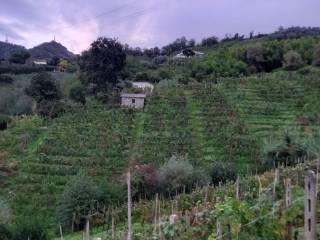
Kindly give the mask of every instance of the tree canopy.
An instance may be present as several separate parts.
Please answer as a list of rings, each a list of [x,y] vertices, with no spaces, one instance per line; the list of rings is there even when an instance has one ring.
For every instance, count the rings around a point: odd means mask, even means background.
[[[83,52],[79,60],[79,63],[81,75],[80,79],[83,85],[86,86],[91,94],[98,98],[102,96],[107,93],[110,93],[115,87],[119,81],[119,75],[120,71],[124,68],[126,61],[126,55],[121,44],[117,40],[108,38],[103,38],[101,37],[92,43],[90,49]]]

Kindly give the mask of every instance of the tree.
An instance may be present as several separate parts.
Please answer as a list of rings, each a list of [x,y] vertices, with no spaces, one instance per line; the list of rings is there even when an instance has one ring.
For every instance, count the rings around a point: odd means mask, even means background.
[[[261,47],[249,47],[246,51],[246,57],[245,59],[248,64],[254,67],[257,72],[259,72],[263,70],[263,63],[265,62],[264,57],[264,49]]]
[[[81,86],[75,86],[71,88],[69,94],[70,97],[73,101],[78,102],[84,104],[86,103],[85,92],[83,87]]]
[[[218,42],[219,42],[217,37],[213,36],[212,37],[206,38],[205,38],[201,41],[201,45],[204,46],[212,46],[218,44]]]
[[[12,63],[21,64],[25,64],[26,60],[31,57],[30,53],[26,52],[19,52],[21,53],[16,53],[12,54],[10,58],[9,57],[9,62]]]
[[[192,165],[186,160],[183,157],[175,155],[171,157],[169,161],[160,168],[160,181],[162,185],[169,192],[180,189],[187,185],[192,183],[192,179],[194,170]]]
[[[126,55],[121,44],[117,40],[108,38],[99,38],[92,43],[90,49],[83,52],[81,56],[79,61],[80,69],[81,74],[80,79],[83,85],[87,87],[89,91],[89,93],[93,94],[96,98],[102,98],[106,94],[110,93],[116,86],[119,82],[119,75],[120,71],[124,68],[126,60]]]
[[[298,52],[291,50],[284,55],[284,59],[283,66],[286,70],[296,70],[302,67],[303,66],[303,62],[301,56]]]
[[[93,213],[99,210],[98,206],[102,199],[103,193],[97,186],[90,177],[84,174],[80,174],[73,178],[65,188],[58,202],[57,211],[57,216],[59,221],[63,226],[68,227],[72,227],[76,226],[80,229],[82,229],[88,217]]]
[[[320,66],[320,44],[315,47],[314,55],[314,59],[313,64],[316,66]]]
[[[49,65],[56,66],[59,64],[60,60],[60,58],[55,56],[51,58],[48,63]]]
[[[30,86],[25,89],[26,94],[31,97],[34,98],[37,103],[39,103],[44,100],[49,101],[57,101],[61,99],[62,94],[60,90],[56,84],[53,78],[49,73],[43,72],[38,74],[32,78]]]

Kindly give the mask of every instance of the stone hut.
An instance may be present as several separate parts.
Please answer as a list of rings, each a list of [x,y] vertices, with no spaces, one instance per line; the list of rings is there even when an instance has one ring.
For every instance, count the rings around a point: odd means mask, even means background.
[[[125,107],[136,108],[143,108],[144,106],[145,101],[146,97],[146,94],[142,94],[126,93],[122,93],[121,96],[121,106]]]

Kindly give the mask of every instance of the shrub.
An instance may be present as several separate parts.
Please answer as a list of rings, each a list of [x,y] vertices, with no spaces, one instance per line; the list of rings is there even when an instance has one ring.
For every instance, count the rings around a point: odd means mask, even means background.
[[[158,56],[153,59],[153,60],[155,64],[160,65],[166,63],[168,61],[168,57],[166,56]]]
[[[17,220],[12,232],[12,240],[19,240],[32,239],[47,240],[52,239],[50,235],[49,234],[45,219],[32,215],[34,216],[25,216]]]
[[[228,181],[234,181],[236,178],[237,174],[234,168],[231,164],[219,162],[215,162],[211,168],[210,167],[209,174],[211,179],[211,183],[215,185],[217,185],[221,182],[222,183],[224,183]]]
[[[160,182],[162,186],[165,191],[170,192],[181,189],[185,186],[192,184],[192,178],[194,170],[192,165],[186,160],[183,157],[175,155],[171,157],[169,161],[162,166],[159,171],[160,173]]]
[[[83,229],[83,225],[85,221],[85,216],[89,215],[92,211],[96,211],[98,203],[100,202],[102,197],[102,193],[100,190],[89,176],[83,174],[79,174],[69,182],[69,183],[65,188],[62,194],[58,203],[57,210],[57,216],[59,221],[63,226],[68,227],[75,226],[79,229]]]
[[[43,117],[47,117],[51,119],[59,117],[64,111],[64,106],[62,102],[60,101],[53,101],[43,100],[37,104],[37,108],[36,110],[39,115]]]
[[[313,64],[316,66],[320,66],[320,44],[316,46],[314,53],[314,57]]]
[[[299,158],[304,159],[309,156],[308,150],[304,143],[300,140],[298,136],[289,135],[287,131],[284,135],[283,141],[279,143],[271,143],[270,145],[266,145],[264,151],[265,159],[264,168],[269,169],[273,167],[276,167],[283,164],[289,166],[294,165]]]
[[[301,56],[298,52],[291,50],[284,55],[284,59],[283,66],[286,70],[296,70],[302,67],[303,66],[303,62]]]
[[[81,86],[75,86],[71,88],[69,94],[70,99],[71,99],[76,102],[78,102],[84,104],[86,103],[85,92],[84,88]]]
[[[10,232],[4,225],[0,225],[0,239],[3,240],[12,240],[12,236]]]
[[[146,196],[144,195],[150,196],[157,192],[157,191],[159,187],[159,178],[158,173],[155,168],[149,165],[143,164],[144,165],[138,164],[136,165],[135,166],[134,171],[132,175],[133,197],[136,198],[137,200],[139,196]]]
[[[14,106],[10,109],[10,113],[14,115],[28,115],[32,113],[33,111],[33,107],[35,104],[35,103],[31,97],[24,95],[20,95]]]
[[[56,84],[53,78],[49,73],[43,72],[38,74],[32,78],[30,86],[25,90],[26,94],[30,96],[35,99],[37,103],[38,103],[44,100],[49,101],[55,101],[60,99],[62,94],[60,90]]]
[[[13,82],[14,81],[12,77],[5,75],[0,75],[0,83],[9,83],[9,84]]]
[[[7,115],[0,114],[0,130],[4,130],[7,129],[8,123],[10,123],[11,120],[10,117],[6,116]]]

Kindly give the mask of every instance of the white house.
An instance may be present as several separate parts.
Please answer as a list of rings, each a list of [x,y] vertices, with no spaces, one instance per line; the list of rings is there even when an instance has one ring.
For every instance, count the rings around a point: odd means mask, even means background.
[[[45,60],[37,59],[39,60],[35,60],[32,62],[36,65],[47,65],[47,61]]]
[[[195,57],[201,57],[205,54],[202,52],[189,49],[185,49],[183,50],[174,57],[176,58],[180,58],[180,59]]]
[[[142,94],[126,93],[122,93],[121,96],[121,106],[125,107],[136,108],[143,108],[144,106],[146,95],[147,94]]]
[[[141,89],[145,91],[148,91],[149,89],[150,93],[152,92],[154,87],[153,84],[152,84],[148,82],[132,82],[132,86],[135,88],[137,88]]]

